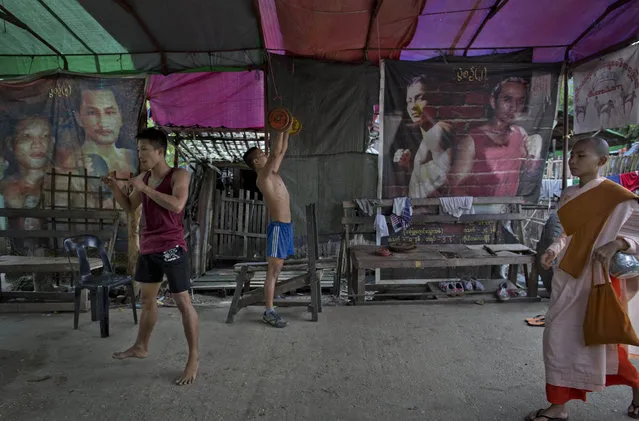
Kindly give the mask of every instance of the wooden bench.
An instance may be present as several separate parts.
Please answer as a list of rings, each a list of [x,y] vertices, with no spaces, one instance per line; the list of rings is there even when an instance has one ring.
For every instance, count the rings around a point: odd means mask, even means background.
[[[115,210],[84,210],[16,209],[2,208],[0,212],[0,218],[7,218],[6,229],[0,229],[0,237],[12,240],[11,255],[0,255],[0,273],[34,273],[34,275],[46,273],[59,274],[72,272],[74,276],[79,269],[79,263],[76,257],[69,258],[63,250],[63,240],[68,237],[87,234],[95,235],[107,244],[108,259],[112,260],[120,219],[120,212]],[[0,292],[0,311],[73,311],[74,293],[50,292],[39,291],[31,292],[6,292]],[[32,230],[16,229],[14,222],[25,218],[37,220],[40,226]],[[103,268],[100,258],[90,258],[89,262],[92,270]],[[15,255],[15,242],[23,243],[23,255]],[[86,290],[82,299],[83,310],[87,310]]]
[[[281,271],[298,271],[303,270],[303,274],[275,283],[275,296],[305,287],[310,287],[311,293],[310,301],[286,301],[276,300],[275,304],[280,306],[289,305],[306,306],[311,313],[311,320],[317,322],[322,309],[320,280],[322,271],[327,268],[334,267],[334,263],[319,260],[319,254],[316,209],[315,204],[308,204],[306,208],[306,220],[308,244],[308,255],[306,261],[296,260],[287,260]],[[250,282],[253,275],[256,271],[265,271],[268,266],[268,262],[254,262],[250,263],[240,263],[234,266],[237,273],[235,291],[229,310],[226,322],[233,323],[236,315],[242,308],[263,303],[265,299],[264,287],[250,290]]]
[[[524,234],[522,222],[527,217],[522,211],[523,197],[478,197],[473,199],[473,206],[477,207],[475,214],[465,214],[458,218],[444,213],[440,210],[440,202],[438,198],[412,199],[413,211],[411,226],[435,223],[444,225],[453,224],[466,224],[482,221],[510,221],[518,244],[495,244],[495,237],[482,244],[468,244],[460,243],[450,244],[419,244],[416,249],[403,253],[394,253],[390,256],[379,256],[374,253],[378,246],[349,246],[354,234],[375,234],[374,226],[375,216],[363,216],[355,214],[360,210],[355,201],[343,201],[343,234],[338,263],[335,288],[339,285],[344,261],[349,278],[349,296],[353,298],[353,303],[363,303],[365,299],[365,284],[364,273],[366,269],[451,268],[459,267],[509,265],[508,279],[515,285],[519,266],[523,266],[529,294],[533,296],[537,295],[537,286],[532,276],[528,276],[528,265],[534,266],[535,252],[524,245]],[[385,215],[391,234],[392,228],[389,215],[393,205],[393,199],[378,200],[373,209]],[[429,296],[443,298],[441,294],[434,292]],[[421,284],[434,281],[425,279]],[[369,199],[373,204],[377,199]],[[418,282],[410,282],[414,285]]]

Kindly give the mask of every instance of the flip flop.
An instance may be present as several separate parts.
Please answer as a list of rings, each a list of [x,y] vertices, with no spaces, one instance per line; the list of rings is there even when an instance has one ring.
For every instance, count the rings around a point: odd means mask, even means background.
[[[566,421],[570,418],[566,417],[567,418],[556,417],[550,417],[546,415],[540,414],[546,409],[544,408],[538,410],[535,414],[529,414],[525,419],[525,421],[533,421],[536,419],[541,418],[545,420],[546,421]]]
[[[629,417],[635,419],[639,419],[639,406],[635,406],[634,403],[631,403],[627,411],[628,418]]]
[[[537,315],[537,316],[530,318],[525,319],[526,323],[530,326],[545,326],[545,315]]]

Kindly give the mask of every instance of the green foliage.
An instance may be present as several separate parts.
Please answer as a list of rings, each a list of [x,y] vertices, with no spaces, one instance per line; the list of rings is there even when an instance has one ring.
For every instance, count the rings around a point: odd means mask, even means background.
[[[574,81],[572,77],[568,81],[568,115],[574,115]],[[564,108],[564,84],[562,76],[559,91],[559,97],[558,110],[563,112]]]
[[[633,124],[617,130],[617,131],[625,136],[628,140],[632,142],[639,138],[639,125],[637,124]]]

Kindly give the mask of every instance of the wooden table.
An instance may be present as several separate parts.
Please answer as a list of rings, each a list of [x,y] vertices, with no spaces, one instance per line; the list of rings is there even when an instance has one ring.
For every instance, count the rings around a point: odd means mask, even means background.
[[[72,267],[74,271],[79,270],[79,260],[73,257],[70,264],[68,257],[47,257],[25,256],[20,256],[2,255],[0,258],[0,273],[27,272],[52,272],[59,273],[70,272]],[[102,268],[103,264],[100,258],[88,258],[91,270]]]
[[[0,292],[0,312],[47,311],[73,311],[74,301],[74,292],[34,292],[10,291],[8,292]],[[79,261],[76,257],[71,259],[71,266],[67,257],[46,257],[1,255],[0,260],[0,273],[26,272],[31,273],[63,273],[72,271],[79,271]],[[88,258],[91,270],[98,269],[104,267],[100,258]],[[82,312],[87,310],[87,292],[83,289],[80,308]]]
[[[511,265],[515,268],[519,265],[534,265],[535,253],[520,245],[454,245],[419,245],[413,250],[402,253],[394,253],[390,256],[379,256],[374,253],[379,246],[363,245],[351,246],[351,264],[349,281],[351,292],[355,296],[354,303],[364,303],[365,287],[365,269],[411,269],[482,266]],[[528,276],[528,288],[534,280]],[[517,272],[511,271],[516,276]],[[519,251],[508,251],[514,249]],[[493,252],[486,249],[490,248]]]

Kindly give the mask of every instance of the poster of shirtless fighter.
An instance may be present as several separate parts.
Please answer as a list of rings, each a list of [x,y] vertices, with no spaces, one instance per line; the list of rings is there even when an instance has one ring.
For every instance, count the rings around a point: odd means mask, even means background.
[[[31,208],[43,205],[43,193],[51,190],[51,172],[83,176],[85,168],[89,176],[99,177],[114,170],[119,177],[126,178],[137,171],[135,140],[140,113],[144,102],[145,78],[104,78],[59,74],[34,78],[0,81],[0,143],[2,147],[0,154],[0,207]],[[92,178],[88,186],[89,193],[86,200],[83,177],[55,177],[55,190],[60,193],[46,199],[58,208],[84,207],[85,203],[92,208],[113,206],[107,194],[98,199],[99,179]],[[66,194],[70,186],[72,194]]]
[[[489,196],[524,196],[528,202],[535,202],[539,194],[543,168],[549,146],[556,106],[558,67],[544,65],[474,62],[470,60],[462,62],[444,63],[385,61],[384,66],[384,129],[382,163],[382,194],[384,198],[407,196],[414,198],[462,196],[484,197]]]

